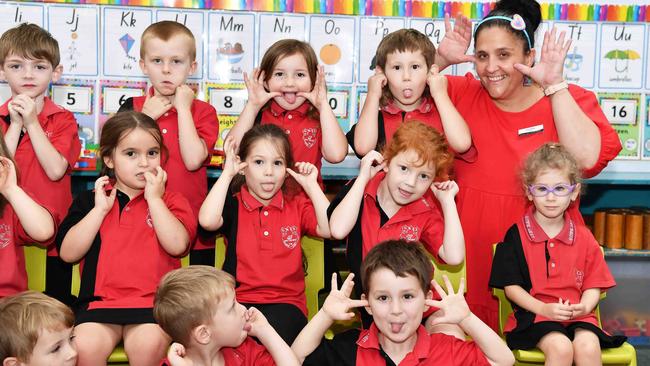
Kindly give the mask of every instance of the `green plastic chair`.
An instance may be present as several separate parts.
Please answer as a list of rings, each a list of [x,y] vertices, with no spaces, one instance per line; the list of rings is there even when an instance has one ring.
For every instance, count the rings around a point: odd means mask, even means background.
[[[618,348],[602,349],[602,361],[603,365],[626,365],[637,366],[636,352],[633,346],[626,342]],[[543,365],[545,361],[545,357],[543,352],[537,348],[525,350],[513,350],[513,354],[515,358],[515,365]],[[505,339],[503,329],[509,316],[513,311],[510,301],[506,298],[504,290],[493,288],[493,295],[498,298],[499,310],[499,328],[501,336]],[[599,305],[595,311],[600,326],[602,326],[600,316]],[[605,298],[606,294],[604,292],[601,296],[601,300]],[[493,247],[493,253],[496,249],[496,243]]]
[[[307,261],[307,266],[305,280],[305,293],[308,311],[308,319],[310,319],[319,311],[319,291],[324,288],[324,242],[321,238],[303,237],[301,241],[302,249]]]
[[[45,292],[46,267],[47,249],[33,245],[24,246],[25,266],[28,279],[28,289],[40,292]]]
[[[443,279],[443,275],[447,275],[455,291],[457,291],[459,287],[461,278],[466,278],[466,272],[465,261],[459,265],[454,266],[446,264],[441,264],[432,259],[432,261],[434,268],[434,279],[446,292],[446,287]],[[467,287],[465,287],[465,292],[467,291]]]

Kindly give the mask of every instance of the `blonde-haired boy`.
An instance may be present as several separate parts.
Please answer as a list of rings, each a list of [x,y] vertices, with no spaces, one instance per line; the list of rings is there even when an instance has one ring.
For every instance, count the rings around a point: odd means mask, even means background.
[[[128,98],[118,111],[134,110],[148,115],[158,123],[163,134],[163,142],[168,151],[168,157],[163,163],[162,167],[168,174],[166,189],[184,194],[197,217],[201,205],[207,194],[207,171],[204,164],[209,157],[209,153],[217,140],[219,127],[216,109],[208,103],[196,99],[193,90],[186,84],[187,78],[196,71],[196,41],[190,30],[182,24],[174,21],[161,21],[152,24],[142,33],[139,63],[143,73],[150,79],[151,87],[145,96]],[[215,236],[206,233],[206,235],[198,235],[190,253],[190,263],[211,265],[215,264]]]
[[[199,364],[210,365],[215,360],[222,360],[218,364],[231,365],[298,365],[297,360],[289,347],[269,324],[263,314],[254,308],[247,309],[235,299],[235,282],[232,276],[211,266],[196,265],[172,271],[163,277],[156,293],[154,304],[154,316],[159,325],[171,336],[174,341],[163,364],[173,366]],[[262,344],[255,342],[249,335],[257,338]]]
[[[74,315],[68,307],[59,301],[37,292],[27,291],[0,300],[0,322],[2,329],[0,333],[0,360],[3,366],[14,366],[18,365],[35,366],[45,365],[72,366],[76,365],[77,353],[72,341],[73,333]]]

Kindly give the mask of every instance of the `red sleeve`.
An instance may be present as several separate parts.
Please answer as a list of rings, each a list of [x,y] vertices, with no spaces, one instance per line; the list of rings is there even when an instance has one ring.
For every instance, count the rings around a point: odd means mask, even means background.
[[[35,243],[42,247],[46,247],[53,243],[56,237],[57,227],[57,222],[60,222],[54,214],[51,213],[54,211],[42,205],[41,205],[51,216],[53,220],[54,228],[53,235],[48,239],[44,241],[38,241],[30,237],[26,232],[19,219],[17,214],[12,210],[13,215],[14,241],[18,246],[27,245]]]
[[[430,211],[430,215],[420,237],[420,240],[429,253],[440,263],[446,263],[439,256],[439,251],[443,243],[444,229],[444,223],[441,211],[438,205],[434,205],[434,209]],[[437,202],[435,197],[431,197],[430,201],[432,200]]]
[[[193,112],[193,117],[196,129],[199,136],[206,144],[209,154],[213,149],[218,138],[219,128],[218,116],[215,108],[211,105],[205,102],[196,100],[196,109]],[[208,155],[208,160],[211,158]]]
[[[256,342],[249,337],[247,337],[241,345],[234,350],[236,352],[243,356],[244,361],[243,365],[248,366],[275,366],[275,362],[270,354],[263,345],[261,345]]]
[[[318,236],[317,229],[318,224],[314,206],[308,196],[301,192],[294,198],[298,200],[299,209],[301,216],[301,231],[303,235]]]
[[[49,137],[49,139],[54,148],[61,154],[68,163],[70,169],[74,166],[80,155],[81,144],[79,140],[77,123],[73,114],[67,110],[65,111],[54,115],[53,125],[54,129]]]
[[[569,89],[576,102],[582,110],[596,125],[599,130],[601,141],[600,151],[597,162],[591,168],[583,170],[583,177],[588,178],[593,177],[602,171],[608,163],[616,157],[622,148],[619,136],[611,125],[602,111],[595,94],[592,92],[572,84]]]
[[[478,366],[482,365],[489,366],[490,364],[484,354],[475,342],[471,341],[463,341],[451,336],[447,336],[453,361],[451,364],[460,366],[467,365],[474,365]]]
[[[458,76],[446,75],[447,80],[447,84],[448,94],[450,99],[456,108],[461,98],[462,97],[467,96],[469,88],[473,87],[474,89],[477,87],[482,88],[479,82],[474,77],[471,73],[467,73],[466,75],[462,76]]]
[[[187,199],[182,194],[175,192],[166,192],[163,197],[166,205],[171,212],[184,226],[188,233],[190,239],[188,243],[193,243],[195,240],[197,231],[198,219],[194,214]],[[188,245],[187,251],[188,253],[190,248]]]
[[[584,229],[585,233],[584,238],[585,242],[584,245],[587,245],[587,251],[586,264],[584,270],[584,278],[582,287],[582,291],[593,288],[600,288],[602,291],[615,286],[615,281],[607,265],[599,245],[591,233],[586,229]]]

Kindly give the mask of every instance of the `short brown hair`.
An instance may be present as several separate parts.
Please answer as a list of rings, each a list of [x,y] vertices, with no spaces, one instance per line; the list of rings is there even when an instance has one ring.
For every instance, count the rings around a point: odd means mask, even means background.
[[[551,142],[543,145],[529,155],[525,162],[522,172],[522,180],[525,186],[534,184],[537,177],[543,170],[550,169],[557,169],[566,172],[571,184],[581,183],[581,172],[575,159],[560,143]]]
[[[370,280],[373,273],[382,268],[390,269],[396,276],[403,277],[410,275],[416,277],[425,295],[430,289],[430,283],[433,277],[433,265],[427,254],[419,242],[408,242],[404,240],[387,240],[372,248],[365,257],[361,266],[361,280],[363,288],[363,293],[367,296],[370,291]]]
[[[436,178],[444,180],[448,179],[449,171],[453,161],[453,156],[449,149],[446,141],[443,135],[433,128],[418,121],[407,121],[399,126],[388,145],[386,145],[382,152],[384,158],[388,163],[398,154],[408,150],[412,150],[416,152],[419,158],[420,166],[431,163],[435,164],[436,174]]]
[[[283,58],[297,54],[303,56],[307,65],[307,70],[310,77],[311,87],[313,89],[316,81],[318,70],[318,59],[314,50],[309,43],[295,39],[284,39],[276,42],[267,49],[260,63],[259,70],[264,72],[264,82],[268,82],[273,75],[273,70]],[[316,108],[311,106],[308,112],[309,117],[316,119],[320,118]]]
[[[0,323],[2,327],[0,334],[0,362],[9,357],[15,357],[26,363],[30,358],[38,338],[43,330],[58,331],[65,329],[72,328],[74,324],[74,315],[70,308],[59,301],[38,292],[26,291],[0,300]]]
[[[144,60],[146,53],[146,42],[153,38],[157,38],[163,41],[167,41],[177,35],[184,35],[188,37],[190,48],[190,59],[195,62],[196,56],[196,41],[194,36],[188,28],[182,24],[174,21],[165,20],[158,22],[152,24],[145,29],[141,37],[140,50],[140,58]]]
[[[24,23],[8,30],[0,37],[0,65],[3,65],[7,57],[13,54],[27,59],[42,60],[47,60],[53,67],[57,67],[60,62],[60,54],[58,42],[49,32],[35,24]]]
[[[165,332],[171,336],[173,340],[187,346],[189,342],[191,333],[194,328],[202,324],[210,324],[218,305],[230,291],[234,292],[235,280],[231,275],[211,266],[199,265],[194,265],[188,267],[176,269],[168,273],[162,278],[155,295],[153,313],[157,322]]]
[[[107,157],[111,157],[122,138],[128,133],[137,128],[141,128],[151,134],[158,144],[161,150],[161,161],[167,158],[167,150],[163,142],[163,137],[158,125],[152,118],[145,114],[134,111],[118,112],[107,120],[102,128],[100,139],[99,156],[102,161]],[[113,169],[107,167],[106,164],[102,164],[101,175],[108,175],[112,177],[113,173]]]
[[[436,49],[432,42],[426,35],[415,29],[400,29],[389,34],[381,40],[377,48],[376,55],[376,66],[380,67],[382,71],[385,71],[386,64],[388,55],[397,52],[413,52],[420,51],[425,59],[427,71],[435,60]],[[388,87],[385,87],[380,101],[380,105],[386,105],[393,97]],[[428,84],[424,91],[424,95],[428,95]]]

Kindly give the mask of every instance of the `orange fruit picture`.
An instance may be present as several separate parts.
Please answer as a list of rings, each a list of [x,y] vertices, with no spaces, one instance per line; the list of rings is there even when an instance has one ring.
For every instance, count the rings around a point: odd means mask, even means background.
[[[320,51],[320,57],[323,62],[328,65],[333,65],[339,62],[341,56],[341,52],[340,48],[336,45],[330,43],[323,46]]]

